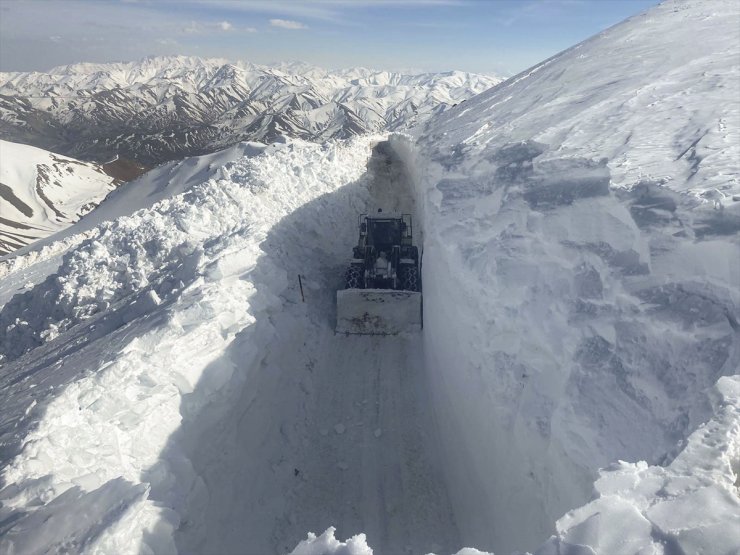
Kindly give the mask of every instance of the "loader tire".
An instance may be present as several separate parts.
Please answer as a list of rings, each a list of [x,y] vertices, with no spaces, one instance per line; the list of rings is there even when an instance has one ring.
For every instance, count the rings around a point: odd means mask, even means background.
[[[419,291],[419,283],[418,268],[414,266],[410,266],[403,269],[402,278],[402,286],[404,290],[413,291]]]
[[[361,266],[352,264],[347,270],[345,275],[346,287],[347,289],[362,288],[363,284],[363,269]]]

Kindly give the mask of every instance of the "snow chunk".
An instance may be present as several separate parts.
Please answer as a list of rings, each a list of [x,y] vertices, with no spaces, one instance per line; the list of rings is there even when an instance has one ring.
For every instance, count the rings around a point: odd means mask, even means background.
[[[535,555],[541,555],[581,548],[597,555],[629,555],[640,552],[663,554],[665,545],[674,545],[683,553],[735,554],[740,543],[740,501],[737,488],[737,470],[740,459],[740,376],[722,377],[714,390],[715,416],[689,437],[687,445],[668,467],[649,466],[644,462],[633,464],[621,462],[601,471],[595,487],[598,498],[586,505],[567,514],[557,522],[557,535],[539,549]]]
[[[0,552],[7,553],[75,552],[135,554],[135,539],[142,540],[141,530],[147,530],[148,538],[146,542],[159,553],[175,553],[175,548],[171,538],[161,537],[161,532],[168,528],[171,532],[174,522],[167,522],[160,510],[153,510],[145,505],[149,488],[143,484],[133,484],[120,478],[110,481],[95,490],[86,493],[79,487],[71,488],[37,510],[23,515],[0,538]],[[110,533],[127,521],[135,521],[137,525],[123,533]],[[126,541],[118,543],[117,538],[125,537]],[[156,526],[160,532],[153,531]]]
[[[335,528],[330,526],[322,535],[317,537],[314,533],[308,533],[307,539],[300,542],[298,546],[289,555],[373,555],[373,550],[367,545],[365,534],[359,534],[351,538],[345,542],[341,542],[335,538]]]

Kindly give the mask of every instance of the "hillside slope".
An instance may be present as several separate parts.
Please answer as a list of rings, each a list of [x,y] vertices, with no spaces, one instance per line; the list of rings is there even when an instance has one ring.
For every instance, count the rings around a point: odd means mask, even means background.
[[[0,198],[2,202],[0,214],[0,255],[5,254],[66,228],[89,212],[113,190],[120,182],[106,172],[102,165],[84,162],[29,146],[0,140]]]

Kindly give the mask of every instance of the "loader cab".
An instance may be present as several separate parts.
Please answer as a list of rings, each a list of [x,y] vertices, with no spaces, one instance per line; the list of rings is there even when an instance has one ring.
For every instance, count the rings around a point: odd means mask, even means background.
[[[411,245],[412,237],[411,218],[411,214],[403,214],[397,217],[393,217],[379,212],[377,215],[368,216],[367,214],[360,215],[360,247],[371,246],[378,250],[389,250],[395,245]]]
[[[402,233],[401,228],[401,221],[390,219],[368,219],[367,224],[368,232],[367,241],[367,245],[373,245],[378,251],[389,250],[394,245],[400,245]]]

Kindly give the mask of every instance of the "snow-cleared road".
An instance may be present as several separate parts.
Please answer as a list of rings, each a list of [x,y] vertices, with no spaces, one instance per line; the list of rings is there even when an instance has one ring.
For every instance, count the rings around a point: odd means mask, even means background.
[[[177,541],[180,553],[277,553],[290,551],[310,530],[320,533],[333,524],[342,538],[365,531],[379,553],[451,552],[460,545],[437,460],[434,419],[427,396],[421,336],[348,336],[333,333],[334,297],[354,236],[347,238],[346,252],[322,252],[323,245],[332,243],[319,236],[307,236],[298,244],[282,245],[281,227],[291,228],[290,222],[281,222],[271,233],[265,244],[305,252],[292,258],[303,260],[306,283],[306,303],[290,303],[271,320],[275,335],[266,348],[259,370],[250,374],[222,417],[197,432],[190,433],[192,470],[204,481],[191,497]],[[413,212],[413,201],[403,174],[384,143],[377,145],[371,158],[368,208]],[[251,360],[252,343],[236,340],[217,364],[231,365],[238,371],[249,371],[240,361]],[[356,213],[326,215],[356,222]],[[328,224],[325,232],[335,233]]]

